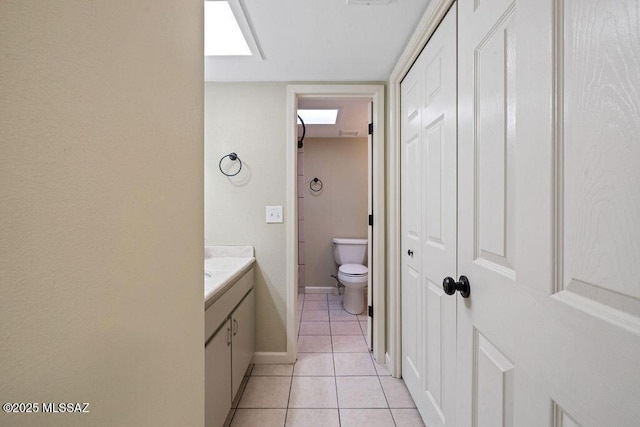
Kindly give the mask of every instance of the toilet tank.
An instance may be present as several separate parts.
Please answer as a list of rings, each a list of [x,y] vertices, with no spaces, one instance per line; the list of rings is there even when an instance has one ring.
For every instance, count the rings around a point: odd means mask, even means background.
[[[350,264],[358,264],[367,265],[367,247],[368,239],[337,238],[333,238],[333,250],[335,262],[339,265]]]

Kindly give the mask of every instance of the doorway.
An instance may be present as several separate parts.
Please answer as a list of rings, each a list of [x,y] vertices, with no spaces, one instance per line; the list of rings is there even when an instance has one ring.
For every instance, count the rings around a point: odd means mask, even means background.
[[[287,291],[287,360],[292,363],[297,359],[298,311],[298,237],[298,189],[299,185],[298,172],[298,134],[297,113],[299,105],[311,99],[319,101],[329,99],[370,100],[372,105],[371,110],[370,169],[370,198],[368,213],[362,220],[368,224],[369,253],[368,257],[369,275],[369,294],[367,312],[370,316],[368,322],[370,332],[370,341],[374,358],[380,363],[384,363],[384,279],[385,275],[384,260],[384,85],[290,85],[287,94],[287,206],[285,215],[292,220],[287,221],[286,239]]]

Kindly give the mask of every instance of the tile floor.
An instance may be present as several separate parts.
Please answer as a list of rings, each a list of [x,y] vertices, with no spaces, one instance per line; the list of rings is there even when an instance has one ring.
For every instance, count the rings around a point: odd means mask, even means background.
[[[424,426],[413,401],[402,380],[391,377],[385,367],[376,363],[371,356],[365,339],[367,324],[366,315],[353,316],[342,308],[342,296],[322,294],[299,294],[299,313],[300,324],[298,342],[299,357],[295,365],[256,365],[250,368],[227,420],[231,427],[244,426],[274,427],[291,426],[385,427],[390,426]]]

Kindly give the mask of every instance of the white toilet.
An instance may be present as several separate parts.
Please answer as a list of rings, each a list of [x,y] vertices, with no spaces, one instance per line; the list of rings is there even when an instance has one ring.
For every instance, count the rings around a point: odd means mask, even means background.
[[[333,238],[333,250],[335,262],[339,265],[338,274],[338,279],[345,287],[343,306],[346,311],[352,314],[359,314],[363,312],[365,308],[363,290],[368,283],[367,252],[367,239]]]

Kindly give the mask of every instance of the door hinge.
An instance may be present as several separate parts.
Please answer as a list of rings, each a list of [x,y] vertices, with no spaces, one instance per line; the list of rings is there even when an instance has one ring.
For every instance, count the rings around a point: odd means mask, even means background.
[[[373,226],[373,214],[370,214],[368,217],[368,224],[369,226]]]
[[[373,318],[373,308],[370,304],[368,307],[368,316]]]
[[[369,135],[373,135],[373,123],[369,123],[368,126],[368,133]]]

